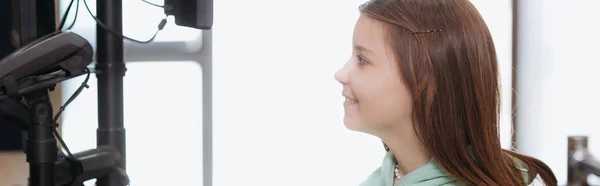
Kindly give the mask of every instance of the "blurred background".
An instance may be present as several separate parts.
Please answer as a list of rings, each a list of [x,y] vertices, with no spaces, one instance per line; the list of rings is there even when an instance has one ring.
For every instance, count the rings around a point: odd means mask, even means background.
[[[213,107],[212,140],[212,178],[214,186],[252,185],[357,185],[380,165],[385,151],[380,140],[372,136],[346,130],[342,122],[343,113],[341,87],[333,78],[333,73],[350,58],[353,27],[359,15],[358,8],[366,0],[309,0],[299,1],[277,0],[219,0],[214,2],[214,27],[208,31],[176,26],[171,20],[153,43],[143,45],[125,42],[125,57],[128,70],[124,82],[125,127],[127,131],[127,169],[132,185],[203,185],[203,171],[203,78],[212,78]],[[600,132],[598,128],[600,108],[600,85],[594,81],[600,79],[598,57],[600,37],[597,33],[600,1],[594,0],[472,0],[488,24],[496,45],[501,69],[503,101],[500,131],[503,148],[510,149],[514,138],[517,151],[539,158],[551,167],[562,185],[567,183],[567,137],[573,135],[589,135],[590,153],[600,154]],[[75,152],[95,147],[98,123],[96,77],[92,74],[88,88],[66,109],[61,120],[61,132],[68,147]],[[138,0],[123,0],[123,35],[141,40],[152,37],[158,23],[164,16],[163,10]],[[0,152],[0,185],[23,185],[27,183],[28,167],[23,151],[8,147]],[[72,31],[83,36],[95,45],[96,24],[80,2],[79,14]],[[53,96],[55,103],[64,102],[79,87],[84,76],[63,82]],[[62,16],[70,0],[57,0],[57,17]],[[179,52],[169,52],[168,43],[180,46]],[[95,0],[86,0],[91,10],[95,12]],[[212,67],[201,66],[203,60],[212,60]],[[1,143],[20,139],[3,136]],[[599,180],[591,175],[590,184],[600,184]],[[206,68],[212,68],[212,74],[204,74]],[[148,0],[161,5],[163,0]],[[74,19],[72,11],[67,20]]]

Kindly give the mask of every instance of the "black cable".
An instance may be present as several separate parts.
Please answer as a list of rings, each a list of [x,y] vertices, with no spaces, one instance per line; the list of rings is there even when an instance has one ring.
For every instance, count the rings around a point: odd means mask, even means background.
[[[66,17],[67,18],[71,8],[75,0],[71,0],[71,1],[68,6],[61,20],[58,30],[62,30],[63,27],[66,21]]]
[[[163,5],[159,5],[148,1],[146,0],[140,0],[150,5],[161,8],[165,8],[164,7]]]
[[[88,88],[90,87],[86,84],[89,80],[90,76],[90,71],[87,67],[85,70],[87,74],[85,79],[81,86],[76,90],[74,94],[67,100],[63,106],[62,105],[53,119],[53,121],[57,126],[57,120],[62,113],[69,104],[82,92],[84,88]],[[61,136],[58,132],[56,128],[55,127],[53,132],[56,137],[67,153],[67,160],[71,161],[72,163],[76,164],[79,171],[83,171],[83,167],[82,163],[77,160],[74,156],[69,149]],[[76,176],[75,175],[72,181],[74,181],[78,177]]]
[[[58,118],[69,104],[82,92],[84,88],[88,88],[90,87],[86,84],[89,80],[90,75],[90,71],[87,67],[85,70],[86,70],[87,75],[83,83],[82,84],[75,92],[65,103],[63,106],[61,106],[57,113],[54,117],[53,119],[54,123],[56,123]]]
[[[90,73],[89,69],[86,68],[87,75],[83,83],[82,84],[76,91],[65,103],[59,110],[55,116],[54,115],[53,122],[57,124],[57,120],[62,113],[69,104],[81,93],[84,88],[88,88],[87,82],[89,81]],[[56,136],[65,150],[66,150],[69,157],[74,159],[74,157],[67,146],[62,138],[55,128],[55,130],[54,132]]]
[[[71,24],[67,29],[67,30],[71,30],[72,28],[75,24],[78,16],[78,12],[79,8],[80,0],[77,0],[77,2],[75,12],[74,18]]]
[[[98,25],[102,27],[106,30],[113,34],[128,40],[139,43],[148,43],[152,42],[155,38],[157,36],[158,32],[162,30],[166,24],[167,21],[166,18],[162,19],[158,26],[158,29],[150,39],[146,41],[141,41],[134,39],[128,37],[111,29],[99,20],[98,20],[96,16],[95,17],[87,4],[86,0],[83,0],[85,6],[88,12],[97,23]]]
[[[61,144],[67,153],[67,158],[65,159],[77,166],[77,168],[78,174],[82,172],[83,170],[83,165],[80,161],[75,158],[66,145],[66,144],[59,133],[58,132],[56,128],[54,128],[54,134]],[[76,174],[68,185],[72,185],[73,182],[77,179],[77,175]]]

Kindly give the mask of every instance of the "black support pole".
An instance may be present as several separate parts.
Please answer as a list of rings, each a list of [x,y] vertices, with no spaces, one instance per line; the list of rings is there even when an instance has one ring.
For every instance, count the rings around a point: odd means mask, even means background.
[[[27,102],[30,107],[30,125],[28,128],[28,136],[26,154],[27,152],[27,161],[30,165],[30,170],[29,185],[34,186],[53,186],[55,182],[55,177],[54,166],[57,159],[57,143],[53,132],[55,127],[52,116],[52,106],[49,99],[47,90],[42,90],[33,93],[29,93],[26,97]]]
[[[112,34],[97,24],[97,55],[96,72],[98,83],[98,117],[97,146],[101,146],[106,145],[114,148],[122,154],[122,160],[116,163],[125,170],[126,145],[125,141],[126,137],[124,125],[123,108],[123,79],[126,70],[123,53],[123,41],[122,37]],[[110,29],[117,33],[122,33],[122,0],[102,0],[97,2],[97,18]],[[126,186],[126,180],[119,174],[114,173],[98,179],[97,178],[96,186]]]

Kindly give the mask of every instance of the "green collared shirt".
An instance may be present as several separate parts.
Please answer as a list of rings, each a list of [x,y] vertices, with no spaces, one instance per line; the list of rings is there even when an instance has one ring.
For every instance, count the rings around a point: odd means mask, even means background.
[[[373,172],[360,186],[463,186],[464,184],[459,183],[456,179],[444,171],[433,158],[427,163],[407,174],[394,184],[394,169],[396,162],[395,158],[391,152],[388,152],[384,158],[382,166]],[[527,170],[518,160],[517,163],[523,174],[525,180],[529,180]]]

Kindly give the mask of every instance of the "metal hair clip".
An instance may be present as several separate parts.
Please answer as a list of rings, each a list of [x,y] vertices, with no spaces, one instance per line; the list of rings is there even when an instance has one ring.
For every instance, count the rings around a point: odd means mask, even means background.
[[[440,32],[443,30],[436,29],[434,30],[428,30],[417,32],[412,33],[415,35],[418,34],[432,33],[436,32]]]

